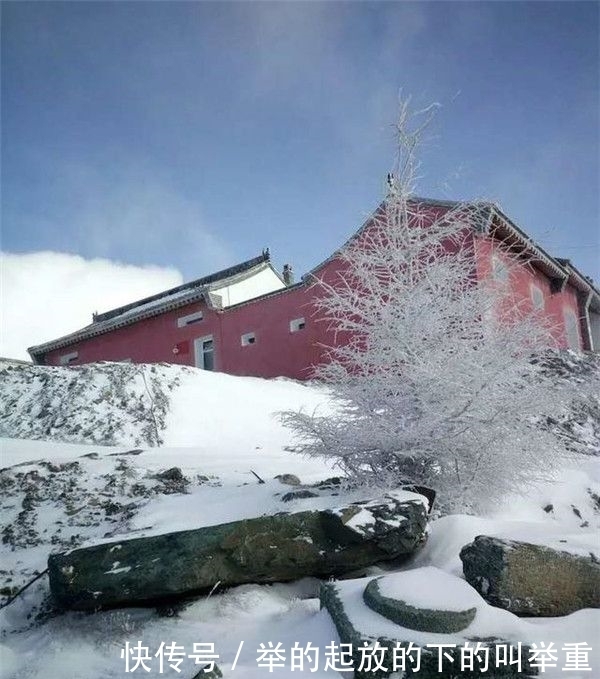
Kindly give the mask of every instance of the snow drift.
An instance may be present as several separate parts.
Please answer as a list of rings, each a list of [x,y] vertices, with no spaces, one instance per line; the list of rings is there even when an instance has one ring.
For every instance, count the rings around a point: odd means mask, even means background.
[[[302,508],[302,499],[282,500],[293,488],[281,482],[314,484],[336,473],[323,461],[296,455],[293,434],[281,425],[275,414],[283,410],[327,411],[331,407],[326,390],[314,384],[236,377],[170,365],[142,366],[104,363],[76,368],[54,368],[25,365],[0,367],[0,425],[3,436],[0,486],[2,493],[1,593],[3,602],[46,566],[48,555],[80,545],[116,538],[185,529]],[[48,583],[43,577],[1,612],[0,675],[3,679],[33,679],[58,676],[68,679],[92,679],[126,677],[120,651],[126,643],[141,639],[154,653],[162,642],[176,641],[190,652],[195,642],[214,642],[223,674],[256,679],[271,674],[256,663],[258,645],[281,642],[288,653],[286,664],[271,675],[291,678],[289,650],[295,642],[320,648],[322,661],[327,645],[340,640],[327,612],[319,610],[317,580],[308,580],[286,585],[244,585],[167,612],[136,609],[83,616],[75,612],[56,617],[47,605]],[[595,455],[600,451],[599,400],[585,396],[598,373],[598,358],[567,355],[548,367],[559,378],[580,383],[582,398],[569,413],[552,413],[545,423],[582,454],[552,482],[532,489],[527,497],[509,497],[495,512],[480,517],[452,515],[433,522],[427,546],[405,568],[433,566],[462,578],[459,550],[480,533],[552,546],[564,545],[563,539],[583,550],[593,549],[600,526],[600,472]],[[594,646],[594,633],[600,623],[598,611],[583,610],[566,617],[522,623],[510,613],[489,607],[489,625],[498,635],[509,626],[528,631],[527,637],[555,643],[586,641]],[[199,669],[189,663],[181,674],[165,665],[165,676],[192,678]],[[590,657],[591,675],[600,670],[596,648]],[[234,675],[230,671],[241,641],[245,641]],[[314,677],[332,677],[321,662]],[[564,676],[559,666],[544,676]],[[177,467],[181,472],[163,473]]]

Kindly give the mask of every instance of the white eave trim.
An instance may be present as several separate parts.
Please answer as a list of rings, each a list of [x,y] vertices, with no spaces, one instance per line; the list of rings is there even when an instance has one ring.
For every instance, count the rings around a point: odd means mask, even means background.
[[[554,273],[556,278],[566,281],[568,278],[568,274],[563,267],[559,264],[509,219],[497,206],[492,206],[493,215],[501,221],[503,227],[506,228],[519,244],[523,246],[527,251],[534,255],[536,262],[541,263]],[[492,227],[493,219],[488,229],[488,234]]]
[[[206,285],[205,288],[210,291],[222,289],[241,282],[245,281],[266,270],[269,269],[273,272],[283,285],[285,285],[282,275],[274,268],[270,261],[265,261],[248,270],[240,272],[229,277]]]

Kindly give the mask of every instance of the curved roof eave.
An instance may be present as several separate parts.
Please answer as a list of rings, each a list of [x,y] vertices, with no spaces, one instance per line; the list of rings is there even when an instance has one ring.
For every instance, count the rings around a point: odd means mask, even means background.
[[[217,295],[204,288],[200,290],[192,291],[188,294],[166,303],[154,305],[148,309],[103,321],[97,321],[77,331],[48,342],[28,348],[28,352],[34,361],[38,357],[52,351],[72,345],[77,343],[135,323],[187,305],[194,302],[203,299],[210,308],[220,308],[218,302]]]

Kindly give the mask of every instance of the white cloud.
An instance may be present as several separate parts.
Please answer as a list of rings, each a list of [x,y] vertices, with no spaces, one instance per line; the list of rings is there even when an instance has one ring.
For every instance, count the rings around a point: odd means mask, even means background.
[[[158,292],[182,283],[182,274],[174,269],[151,266],[133,266],[105,259],[88,260],[76,255],[48,251],[22,254],[0,253],[2,315],[0,325],[0,356],[28,360],[27,347],[53,339],[89,324],[94,311],[104,311]]]

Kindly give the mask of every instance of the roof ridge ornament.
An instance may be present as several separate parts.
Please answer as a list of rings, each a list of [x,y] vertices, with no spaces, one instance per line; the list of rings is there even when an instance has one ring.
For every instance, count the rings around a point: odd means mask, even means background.
[[[393,172],[388,172],[386,178],[386,183],[388,187],[388,193],[396,193],[398,188],[396,178]]]

